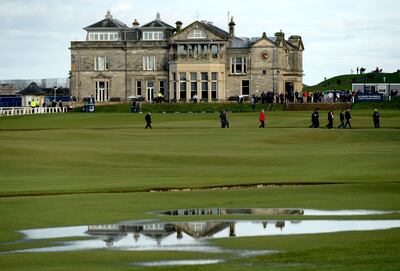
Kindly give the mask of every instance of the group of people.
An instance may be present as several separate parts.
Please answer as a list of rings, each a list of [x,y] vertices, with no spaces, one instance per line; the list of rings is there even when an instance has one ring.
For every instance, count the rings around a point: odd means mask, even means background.
[[[57,106],[61,108],[61,109],[63,108],[63,104],[61,100],[58,103],[54,100],[53,99],[50,107],[57,107]],[[30,106],[33,108],[40,107],[40,103],[38,98],[35,102],[35,100],[33,100],[30,102]],[[44,101],[42,104],[42,107],[48,107],[46,103]]]
[[[348,128],[346,127],[352,128],[350,121],[352,119],[351,114],[351,110],[350,108],[346,110],[342,109],[340,115],[340,125],[336,128]],[[311,124],[308,128],[320,128],[319,115],[319,108],[316,108],[311,115]],[[229,128],[229,121],[227,117],[227,111],[222,111],[219,116],[221,124],[221,128]],[[380,122],[379,124],[380,115],[379,110],[375,109],[372,115],[374,126],[376,128],[380,128]],[[333,110],[329,110],[328,115],[328,123],[325,127],[329,129],[335,128],[333,126],[334,114]],[[262,109],[259,115],[259,121],[260,123],[259,128],[265,128],[265,118],[266,120],[264,109]],[[151,124],[152,122],[151,118],[151,114],[148,112],[145,116],[146,125],[145,129],[152,128]]]
[[[348,102],[352,102],[353,98],[355,97],[356,93],[349,90],[334,90],[325,94],[321,91],[310,92],[308,91],[295,91],[294,93],[290,92],[275,94],[271,91],[263,92],[261,93],[261,97],[256,97],[254,94],[251,98],[251,104],[254,105],[258,103],[259,101],[263,104],[282,103],[280,104],[289,103],[310,103],[337,102],[341,102],[343,103]],[[243,98],[239,98],[238,102],[243,104]]]
[[[352,118],[350,113],[351,109],[350,108],[346,110],[346,111],[342,109],[341,112],[339,116],[340,121],[340,125],[336,128],[348,128],[346,127],[352,128],[351,125],[350,121]],[[312,122],[309,128],[318,128],[320,127],[319,118],[319,108],[317,108],[312,112],[311,117],[311,122]],[[375,109],[372,115],[374,126],[376,128],[380,128],[380,122],[379,124],[380,115],[379,110]],[[333,110],[329,110],[328,115],[328,123],[325,127],[325,128],[330,129],[334,128],[333,126],[334,114]]]

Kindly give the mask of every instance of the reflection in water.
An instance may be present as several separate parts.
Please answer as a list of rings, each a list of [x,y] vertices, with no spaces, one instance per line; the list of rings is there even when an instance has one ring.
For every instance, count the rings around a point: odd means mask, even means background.
[[[333,216],[338,215],[342,216],[365,215],[376,215],[385,214],[400,213],[397,211],[389,211],[367,210],[322,210],[304,209],[282,208],[190,208],[188,209],[181,209],[162,211],[152,212],[155,214],[175,216],[190,216],[213,215],[299,215],[322,216]]]
[[[216,259],[204,259],[202,260],[182,260],[168,261],[148,262],[141,262],[132,264],[132,265],[141,266],[153,267],[158,266],[171,266],[190,265],[207,265],[220,263],[224,262],[224,260]]]
[[[95,225],[84,227],[76,227],[41,229],[21,231],[26,236],[28,241],[34,239],[45,239],[67,237],[87,237],[87,240],[78,240],[59,243],[59,246],[21,250],[11,252],[41,252],[72,251],[109,248],[123,250],[142,250],[193,251],[213,253],[236,253],[240,255],[248,254],[250,251],[234,251],[226,250],[210,245],[207,241],[213,238],[225,238],[259,236],[326,233],[346,231],[358,231],[388,229],[400,227],[400,220],[318,220],[298,221],[276,220],[252,221],[214,220],[208,221],[180,222],[151,222],[135,221],[109,225]]]

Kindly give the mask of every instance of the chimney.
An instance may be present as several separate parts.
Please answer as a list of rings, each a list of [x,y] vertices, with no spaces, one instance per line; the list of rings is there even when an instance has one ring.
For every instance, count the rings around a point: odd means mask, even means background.
[[[281,29],[280,31],[275,33],[276,41],[275,43],[279,45],[282,44],[282,45],[285,44],[285,35],[282,31]]]
[[[112,20],[113,19],[113,15],[112,17],[110,10],[108,10],[105,16],[105,20],[106,19]]]
[[[139,28],[137,27],[141,24],[136,20],[138,19],[134,19],[134,22],[132,24],[134,28]]]
[[[179,32],[182,28],[182,22],[180,21],[176,21],[176,32]]]
[[[229,35],[230,37],[234,37],[235,28],[235,24],[233,20],[233,17],[231,17],[231,20],[229,24]]]
[[[297,35],[294,35],[290,36],[288,40],[290,40],[288,41],[294,45],[298,45],[300,40],[301,40],[301,37]]]
[[[282,31],[281,29],[280,31],[275,33],[275,36],[278,40],[278,38],[283,39],[284,39],[285,35]]]

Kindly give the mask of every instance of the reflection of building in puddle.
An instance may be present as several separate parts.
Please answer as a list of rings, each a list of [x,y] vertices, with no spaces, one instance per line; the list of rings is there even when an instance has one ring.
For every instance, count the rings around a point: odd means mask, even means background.
[[[142,235],[153,240],[160,246],[162,242],[162,240],[176,233],[176,239],[178,240],[182,239],[184,234],[194,239],[210,238],[217,234],[220,237],[236,237],[236,223],[241,223],[236,221],[208,221],[200,222],[172,222],[145,223],[141,223],[125,225],[104,225],[88,226],[87,234],[98,237],[105,242],[106,242],[107,246],[112,246],[120,240],[125,238],[130,233],[132,233],[134,239],[137,243]],[[285,226],[285,221],[277,221],[269,223],[275,223],[275,227],[282,230]],[[267,226],[268,222],[257,222],[264,230]]]
[[[280,229],[281,231],[285,226],[285,221],[278,221],[275,223],[275,227]]]
[[[117,242],[122,239],[126,237],[128,233],[125,227],[124,226],[116,225],[96,225],[92,226],[88,226],[88,230],[87,233],[91,235],[97,236],[104,240],[107,246],[112,246]]]
[[[220,232],[229,227],[229,236],[235,236],[235,222],[231,221],[227,222],[228,221],[209,221],[207,222],[198,222],[180,223],[176,223],[175,225],[177,232],[177,237],[182,239],[182,232],[183,232],[192,237],[198,239],[200,238],[211,237],[217,233]]]
[[[159,223],[154,223],[152,224],[145,224],[141,227],[139,228],[141,229],[140,233],[149,238],[156,240],[158,246],[161,245],[161,240],[167,237],[175,232],[175,228],[174,228],[173,224]],[[134,233],[138,233],[140,232],[136,232]]]
[[[275,227],[280,229],[281,231],[285,226],[285,221],[276,221],[275,223]],[[262,222],[261,223],[263,228],[266,229],[268,224],[268,222],[266,221]]]
[[[155,222],[133,221],[110,225],[66,227],[35,229],[21,231],[25,236],[24,243],[33,240],[47,240],[55,238],[77,238],[86,237],[83,239],[69,240],[51,247],[29,248],[20,250],[0,252],[0,254],[16,253],[77,251],[107,248],[131,251],[149,251],[153,250],[207,252],[220,253],[224,250],[208,243],[208,239],[229,238],[234,236],[241,237],[271,236],[300,234],[314,234],[351,231],[376,230],[382,230],[394,228],[400,228],[400,220],[305,220],[301,221],[275,220],[242,220],[238,221],[228,220],[212,220],[196,222]],[[89,234],[92,238],[87,238]]]
[[[304,215],[304,209],[292,209],[270,208],[190,208],[188,209],[181,209],[165,211],[154,212],[158,214],[176,216],[213,215]]]

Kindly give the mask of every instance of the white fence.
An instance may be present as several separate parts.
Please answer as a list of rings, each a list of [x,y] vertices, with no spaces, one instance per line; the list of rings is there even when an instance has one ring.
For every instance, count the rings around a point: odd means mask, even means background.
[[[59,113],[63,113],[67,112],[67,108],[66,107],[60,108],[62,107],[34,107],[36,108],[28,107],[0,107],[0,116],[8,116],[25,115],[38,114]]]

